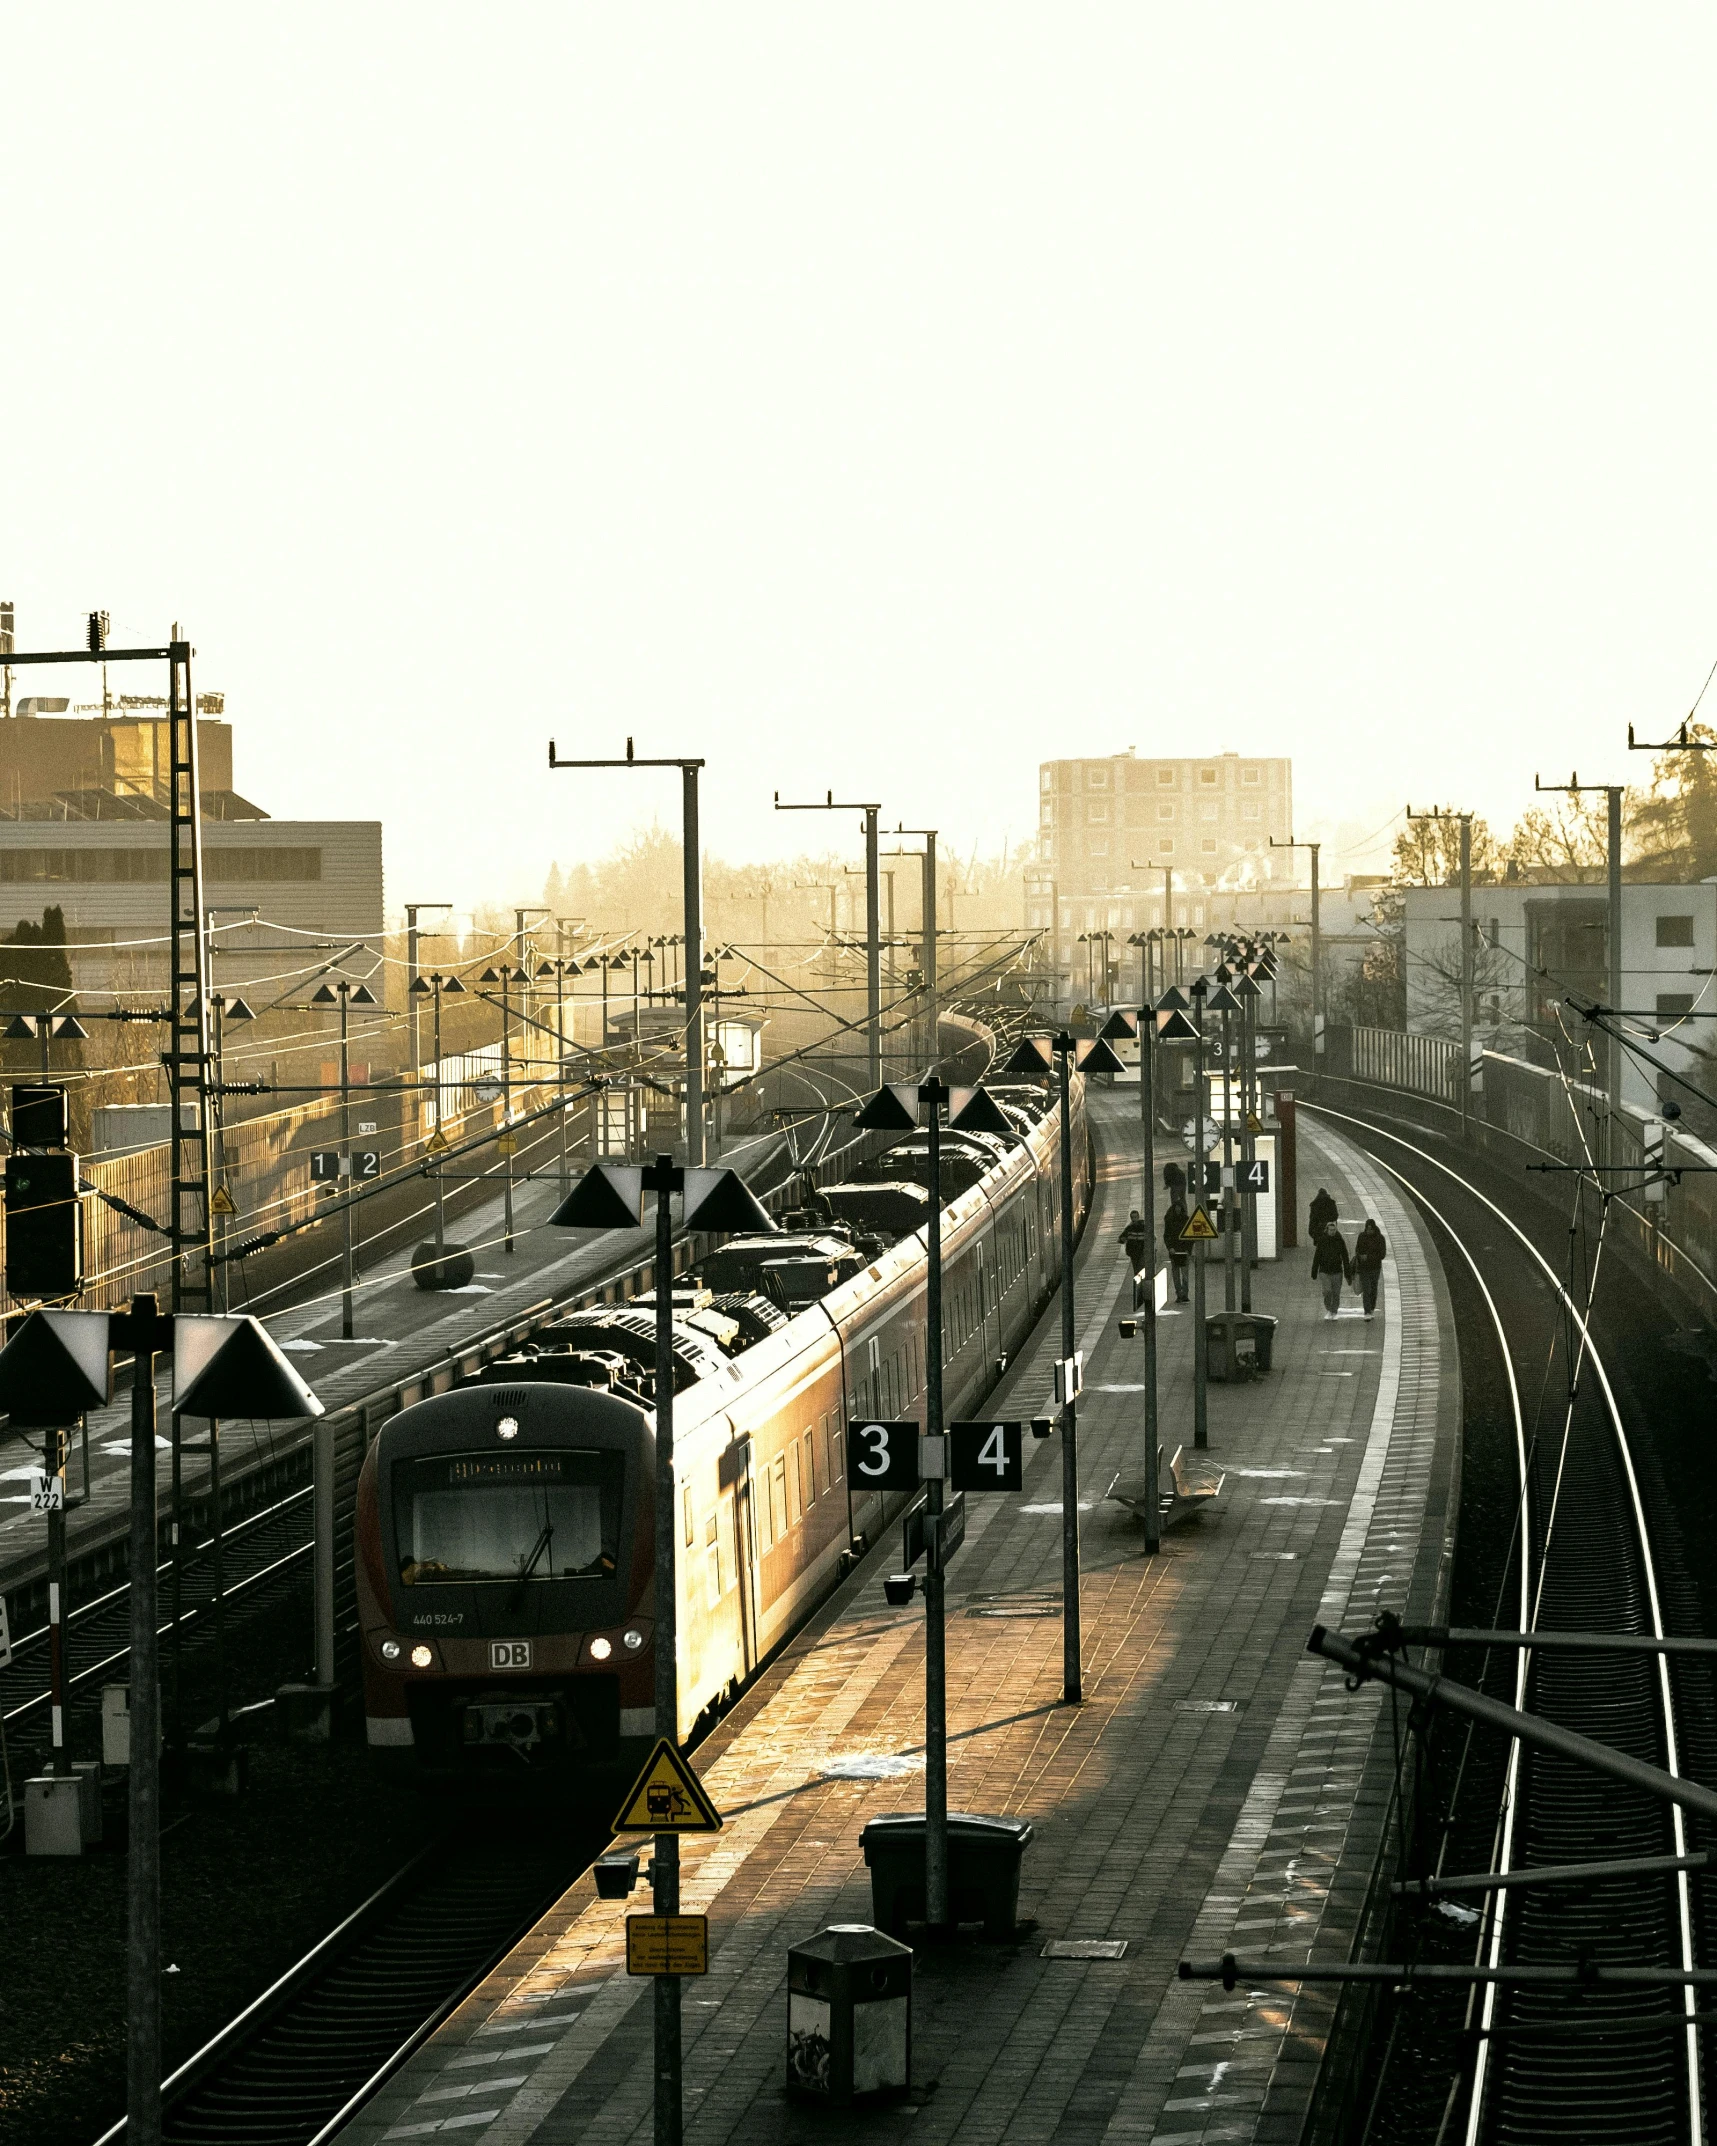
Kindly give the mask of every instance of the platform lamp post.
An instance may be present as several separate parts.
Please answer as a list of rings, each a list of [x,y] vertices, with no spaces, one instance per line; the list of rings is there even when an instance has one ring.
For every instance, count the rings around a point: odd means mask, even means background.
[[[34,1311],[0,1352],[0,1407],[16,1422],[71,1423],[90,1408],[106,1406],[112,1390],[111,1352],[132,1356],[130,1509],[129,1822],[127,1865],[127,2130],[129,2146],[160,2146],[162,2058],[160,1880],[160,1703],[157,1622],[156,1353],[172,1350],[172,1408],[176,1414],[298,1419],[321,1416],[322,1406],[255,1319],[246,1316],[162,1314],[152,1293],[135,1297],[125,1311]]]
[[[1194,1354],[1194,1446],[1200,1450],[1208,1448],[1208,1374],[1206,1336],[1206,1241],[1201,1237],[1194,1239],[1193,1258]],[[1190,984],[1191,1022],[1194,1032],[1194,1181],[1196,1188],[1195,1206],[1202,1206],[1207,1196],[1206,1180],[1207,1158],[1204,1064],[1205,1005],[1209,984],[1200,976]]]
[[[444,1178],[441,1158],[446,1144],[443,1119],[445,1087],[442,1041],[442,1001],[444,996],[465,995],[467,989],[455,972],[419,974],[410,987],[410,992],[418,998],[431,997],[433,1002],[434,1106],[436,1158],[435,1183],[435,1248],[437,1263],[443,1261],[447,1252],[445,1227]]]
[[[582,972],[581,965],[575,957],[557,956],[540,962],[536,971],[539,982],[553,976],[555,988],[556,1083],[562,1103],[556,1114],[558,1130],[558,1181],[563,1198],[567,1189],[568,1167],[566,1132],[566,1108],[564,1090],[566,1077],[565,984],[568,977],[576,978]]]
[[[88,1032],[73,1015],[29,1014],[20,1013],[12,1017],[4,1031],[5,1038],[12,1041],[35,1040],[40,1044],[40,1073],[45,1080],[50,1074],[50,1040],[74,1041],[87,1039]]]
[[[698,777],[705,761],[689,757],[636,758],[629,737],[625,759],[560,759],[552,739],[547,760],[551,769],[676,768],[681,774],[682,793],[683,935],[686,981],[686,1017],[684,1041],[686,1158],[691,1167],[701,1167],[705,1160],[703,1083],[705,1044],[700,984],[704,965],[703,946],[701,860],[699,825]]]
[[[513,985],[529,986],[526,971],[503,961],[484,970],[478,982],[499,987],[502,1022],[501,1043],[502,1132],[498,1146],[505,1165],[503,1250],[510,1255],[515,1251],[514,1220],[514,1160],[516,1141],[512,1128],[511,1027],[512,1016],[510,990]]]
[[[1073,1176],[1070,1093],[1072,1072],[1117,1074],[1125,1069],[1107,1042],[1100,1039],[1079,1040],[1063,1029],[1052,1036],[1023,1038],[1003,1069],[1017,1076],[1058,1081],[1061,1152],[1061,1255],[1062,1361],[1057,1372],[1057,1393],[1062,1433],[1064,1644],[1064,1704],[1082,1700],[1082,1642],[1079,1594],[1080,1548],[1078,1513],[1077,1403],[1080,1380],[1075,1311]]]
[[[1243,960],[1229,988],[1241,1004],[1240,1051],[1241,1166],[1240,1213],[1241,1228],[1240,1303],[1243,1313],[1252,1311],[1252,1273],[1257,1261],[1256,1193],[1253,1187],[1253,1165],[1256,1155],[1254,1127],[1259,1115],[1256,1111],[1256,1008],[1262,992],[1249,961]]]
[[[337,1008],[339,1023],[340,1152],[347,1165],[347,1182],[342,1205],[342,1280],[341,1303],[342,1338],[351,1340],[354,1333],[353,1299],[356,1271],[352,1190],[350,1179],[351,1135],[349,1033],[349,1008],[353,1005],[373,1008],[378,1002],[365,984],[341,977],[324,981],[309,1001],[313,1008]]]
[[[1139,1053],[1141,1140],[1141,1215],[1148,1247],[1144,1294],[1139,1293],[1137,1269],[1133,1273],[1132,1306],[1141,1315],[1144,1341],[1145,1518],[1147,1555],[1160,1550],[1158,1378],[1158,1335],[1156,1319],[1156,1213],[1154,1147],[1154,1042],[1157,1020],[1147,996],[1137,1013],[1117,1009],[1100,1032],[1100,1040],[1109,1044],[1136,1036]]]
[[[672,1193],[683,1194],[683,1230],[691,1233],[775,1233],[778,1226],[732,1169],[679,1166],[668,1154],[645,1166],[595,1164],[549,1218],[552,1227],[586,1230],[635,1229],[641,1226],[645,1193],[655,1197],[654,1307],[655,1311],[654,1630],[654,1693],[657,1736],[679,1749],[676,1561],[677,1515],[674,1468],[674,1355]],[[655,2146],[679,2146],[682,2135],[681,2012],[678,1978],[666,1973],[656,1977],[654,2014]],[[670,1917],[679,1914],[679,1845],[677,1832],[654,1835],[653,1885],[655,1914]]]
[[[782,803],[778,790],[774,796],[775,811],[860,811],[864,816],[866,902],[866,961],[868,1086],[874,1089],[881,1084],[881,943],[878,802],[835,802],[831,789],[822,803]]]
[[[950,1923],[947,1814],[946,1647],[944,1518],[945,1432],[942,1347],[941,1146],[944,1113],[951,1129],[1007,1133],[1009,1123],[984,1088],[949,1088],[932,1070],[923,1082],[884,1085],[854,1114],[855,1129],[893,1133],[922,1129],[927,1133],[928,1169],[925,1412],[924,1436],[931,1456],[925,1467],[926,1732],[925,1921],[936,1930]]]

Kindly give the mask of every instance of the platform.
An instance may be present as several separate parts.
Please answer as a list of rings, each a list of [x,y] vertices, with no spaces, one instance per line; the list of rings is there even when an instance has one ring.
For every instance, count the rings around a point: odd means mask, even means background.
[[[949,1575],[950,1806],[1031,1818],[1017,1942],[920,1948],[916,1964],[912,2097],[853,2119],[799,2106],[783,2096],[786,1947],[830,1923],[871,1919],[858,1834],[875,1813],[923,1806],[923,1608],[889,1609],[881,1588],[899,1545],[882,1543],[695,1754],[727,1825],[685,1849],[684,1907],[711,1915],[711,1974],[684,1986],[687,2138],[693,2142],[865,2137],[1025,2142],[1297,2139],[1331,2020],[1327,1996],[1178,1983],[1177,1960],[1237,1948],[1290,1963],[1347,1953],[1370,1881],[1394,1774],[1387,1714],[1375,1686],[1349,1696],[1337,1671],[1303,1653],[1312,1624],[1364,1625],[1381,1605],[1429,1618],[1446,1589],[1458,1471],[1459,1367],[1447,1297],[1428,1241],[1384,1172],[1321,1128],[1300,1133],[1301,1194],[1331,1185],[1347,1235],[1374,1213],[1391,1242],[1380,1318],[1325,1321],[1303,1250],[1254,1275],[1255,1307],[1279,1316],[1274,1372],[1254,1385],[1210,1389],[1211,1449],[1227,1476],[1215,1506],[1147,1557],[1139,1523],[1101,1492],[1140,1457],[1139,1344],[1117,1334],[1127,1265],[1115,1241],[1137,1187],[1138,1126],[1125,1091],[1095,1099],[1101,1183],[1076,1274],[1088,1387],[1082,1407],[1084,1704],[1061,1705],[1059,1440],[1029,1448],[1024,1495],[973,1499],[968,1539]],[[624,1974],[623,1918],[649,1901],[599,1902],[585,1877],[340,2136],[346,2146],[465,2133],[493,2146],[649,2139],[651,2010],[645,1981]],[[993,1402],[997,1414],[1046,1413],[1060,1309],[1055,1305]],[[1191,1443],[1191,1318],[1163,1320],[1163,1444]],[[1120,1959],[1045,1956],[1069,1939],[1125,1944]]]

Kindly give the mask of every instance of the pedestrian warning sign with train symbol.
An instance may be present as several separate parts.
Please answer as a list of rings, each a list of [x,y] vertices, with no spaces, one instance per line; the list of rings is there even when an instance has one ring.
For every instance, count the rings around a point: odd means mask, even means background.
[[[684,1758],[666,1739],[659,1739],[614,1820],[614,1831],[683,1832],[712,1832],[721,1829],[723,1822],[697,1775]]]
[[[213,1215],[220,1217],[230,1217],[236,1215],[237,1208],[227,1187],[224,1183],[216,1187],[210,1203],[210,1210]]]
[[[431,1135],[426,1144],[426,1153],[446,1153],[451,1145],[444,1131],[438,1127]]]
[[[1211,1241],[1217,1237],[1218,1233],[1202,1203],[1194,1208],[1180,1232],[1183,1241]]]

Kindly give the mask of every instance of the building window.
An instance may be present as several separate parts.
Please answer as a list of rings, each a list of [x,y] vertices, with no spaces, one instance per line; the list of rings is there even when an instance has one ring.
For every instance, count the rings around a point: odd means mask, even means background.
[[[1262,770],[1254,766],[1247,766],[1242,771],[1242,783],[1247,786],[1257,786],[1261,784],[1262,778]]]
[[[1157,817],[1160,822],[1173,822],[1176,816],[1176,806],[1171,802],[1169,803],[1159,803],[1157,810]]]
[[[1108,769],[1102,766],[1090,766],[1087,771],[1088,786],[1095,789],[1107,787],[1109,778]]]
[[[1219,815],[1219,807],[1214,803],[1208,803],[1201,806],[1200,811],[1200,818],[1205,821],[1215,821]]]
[[[157,883],[168,879],[168,855],[164,847],[146,849],[25,849],[0,851],[0,883],[74,882],[79,883]],[[323,852],[318,848],[264,847],[220,847],[205,844],[204,869],[207,881],[226,884],[321,880]]]
[[[1039,847],[1041,858],[1044,863],[1053,863],[1055,859],[1055,843],[1052,835],[1046,834],[1040,839]]]
[[[1215,768],[1201,767],[1198,772],[1199,784],[1204,787],[1217,787],[1220,772]]]
[[[1255,821],[1261,817],[1261,805],[1256,801],[1246,801],[1243,805],[1242,810],[1243,816],[1246,820]]]
[[[1040,772],[1040,789],[1045,793],[1051,793],[1055,786],[1055,772],[1053,766],[1044,766]]]
[[[1173,855],[1175,844],[1175,837],[1171,834],[1159,838],[1155,846],[1165,855]]]
[[[1177,770],[1168,766],[1162,766],[1157,769],[1156,774],[1157,783],[1159,787],[1175,787],[1177,780]]]
[[[1087,842],[1087,853],[1093,857],[1107,857],[1109,850],[1107,836],[1092,835]]]
[[[1694,920],[1691,914],[1660,915],[1656,919],[1656,945],[1661,948],[1692,948],[1694,944]]]
[[[1106,823],[1109,815],[1109,809],[1106,801],[1092,800],[1088,805],[1088,820],[1095,824]]]
[[[1656,1017],[1659,1022],[1677,1021],[1692,1013],[1694,1002],[1692,994],[1680,993],[1659,993],[1656,997]]]
[[[1206,836],[1200,841],[1201,852],[1205,854],[1213,854],[1217,851],[1218,845],[1216,838],[1211,836]]]

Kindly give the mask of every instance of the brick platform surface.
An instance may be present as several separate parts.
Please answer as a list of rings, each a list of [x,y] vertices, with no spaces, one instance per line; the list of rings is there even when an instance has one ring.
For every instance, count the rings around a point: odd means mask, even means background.
[[[1210,1388],[1211,1454],[1228,1472],[1218,1504],[1147,1557],[1138,1521],[1103,1495],[1141,1456],[1140,1345],[1119,1338],[1116,1313],[1128,1269],[1115,1241],[1139,1182],[1137,1105],[1126,1090],[1094,1098],[1101,1177],[1075,1280],[1088,1386],[1081,1410],[1084,1702],[1062,1705],[1060,1441],[1029,1446],[1024,1494],[977,1498],[949,1582],[950,1807],[1031,1818],[1016,1942],[920,1947],[915,1964],[912,2096],[852,2117],[801,2106],[783,2094],[786,1948],[828,1924],[871,1919],[858,1834],[872,1815],[923,1805],[923,1608],[888,1609],[880,1585],[899,1548],[882,1543],[695,1754],[726,1828],[684,1846],[683,1908],[711,1916],[711,1973],[684,1985],[686,2138],[695,2145],[836,2137],[999,2143],[1297,2139],[1331,2020],[1326,1996],[1176,1981],[1177,1961],[1233,1950],[1284,1964],[1346,1956],[1369,1885],[1393,1778],[1388,1713],[1303,1650],[1313,1622],[1358,1628],[1383,1604],[1426,1618],[1442,1600],[1451,1545],[1459,1440],[1459,1360],[1435,1253],[1384,1172],[1324,1128],[1300,1128],[1299,1185],[1334,1191],[1350,1246],[1361,1217],[1375,1214],[1391,1242],[1380,1317],[1324,1319],[1303,1250],[1255,1273],[1254,1305],[1279,1317],[1273,1374],[1254,1385]],[[623,1918],[649,1902],[598,1902],[586,1877],[341,2135],[347,2146],[469,2132],[492,2146],[648,2140],[651,2128],[651,2004],[623,1966]],[[1163,1445],[1191,1444],[1191,1317],[1171,1311],[1162,1323]],[[992,1403],[996,1415],[1044,1413],[1060,1328],[1055,1304]],[[1044,1957],[1062,1939],[1125,1940],[1119,1961]],[[1221,1306],[1221,1268],[1211,1262],[1210,1308]]]

